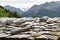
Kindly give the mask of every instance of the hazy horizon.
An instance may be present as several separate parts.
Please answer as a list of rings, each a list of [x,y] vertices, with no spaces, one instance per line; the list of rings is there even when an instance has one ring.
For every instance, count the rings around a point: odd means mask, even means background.
[[[46,2],[56,1],[60,1],[60,0],[44,0],[46,1],[42,0],[36,0],[38,1],[32,0],[0,0],[0,5],[4,6],[9,5],[14,7],[19,8],[23,10],[25,9],[29,9],[31,7],[36,4],[38,5]]]

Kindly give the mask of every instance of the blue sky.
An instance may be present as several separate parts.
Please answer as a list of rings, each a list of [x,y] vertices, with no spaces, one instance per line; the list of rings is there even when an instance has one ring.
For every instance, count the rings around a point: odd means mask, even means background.
[[[28,9],[35,4],[39,4],[37,5],[47,2],[56,1],[60,1],[60,0],[0,0],[0,5],[6,6],[4,5],[10,5],[15,7],[20,8],[23,10],[23,8]]]

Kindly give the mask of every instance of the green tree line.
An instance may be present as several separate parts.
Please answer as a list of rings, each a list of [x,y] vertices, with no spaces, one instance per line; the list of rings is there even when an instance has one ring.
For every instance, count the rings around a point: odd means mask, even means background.
[[[0,17],[14,17],[18,18],[23,17],[17,14],[19,13],[15,12],[12,12],[8,10],[7,11],[4,7],[0,6]]]

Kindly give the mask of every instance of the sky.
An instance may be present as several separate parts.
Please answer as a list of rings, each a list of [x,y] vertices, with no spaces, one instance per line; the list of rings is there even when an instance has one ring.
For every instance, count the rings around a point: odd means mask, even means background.
[[[29,9],[31,7],[36,4],[38,5],[46,2],[56,1],[60,1],[60,0],[0,0],[0,5],[4,6],[9,5],[14,7],[19,8],[23,10],[25,9]]]

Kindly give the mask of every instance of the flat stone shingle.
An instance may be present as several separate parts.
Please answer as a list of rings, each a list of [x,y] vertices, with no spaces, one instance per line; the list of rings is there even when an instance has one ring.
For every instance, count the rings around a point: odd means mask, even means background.
[[[24,40],[24,39],[28,40],[30,38],[36,40],[45,40],[49,39],[49,40],[53,38],[55,40],[57,40],[59,38],[60,34],[60,29],[59,22],[60,24],[59,20],[60,18],[50,18],[46,17],[38,18],[28,18],[30,17],[26,18],[25,17],[23,18],[0,18],[0,37],[1,39],[4,38],[6,39],[11,38],[11,40],[15,38],[18,39],[19,38]],[[10,25],[5,24],[8,23]],[[51,22],[51,20],[52,20],[52,21]],[[48,23],[47,24],[47,22],[48,22]],[[35,32],[35,33],[34,34],[34,32]],[[13,34],[15,35],[12,35]],[[33,35],[33,36],[32,37],[32,35]],[[49,37],[49,35],[50,35],[50,36]],[[35,37],[34,38],[34,36],[35,36]]]

